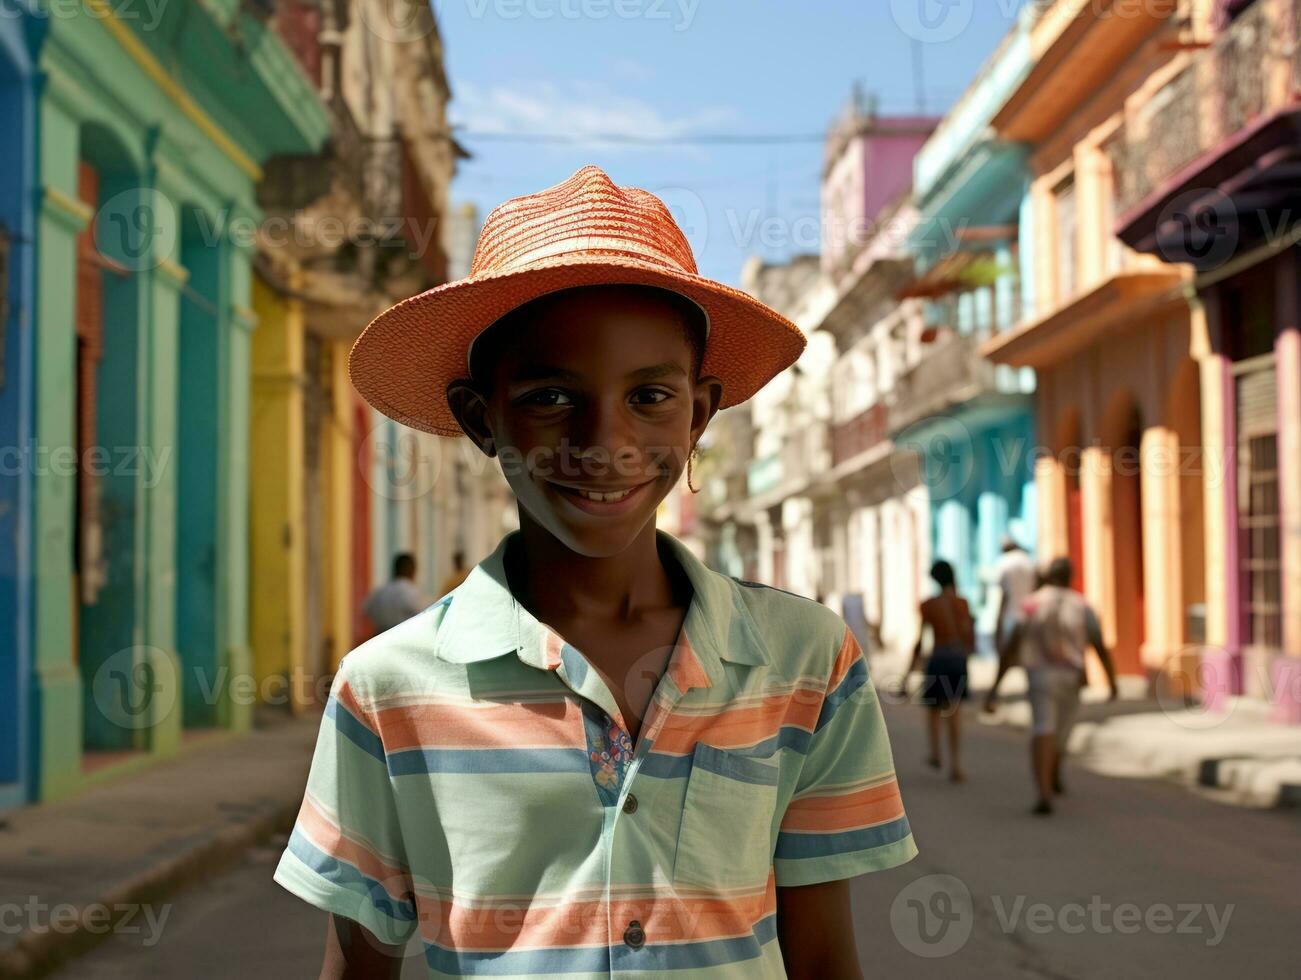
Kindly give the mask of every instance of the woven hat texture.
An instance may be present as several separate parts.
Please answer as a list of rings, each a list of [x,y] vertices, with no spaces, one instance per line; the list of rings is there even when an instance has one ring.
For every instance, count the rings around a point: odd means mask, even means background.
[[[708,331],[701,367],[702,374],[715,374],[723,381],[722,409],[743,402],[796,360],[808,341],[795,324],[745,292],[699,275],[689,243],[662,200],[641,188],[616,186],[601,168],[588,164],[552,188],[506,201],[485,217],[469,275],[399,302],[373,319],[354,343],[349,360],[349,375],[358,392],[378,411],[415,429],[450,436],[463,435],[447,403],[446,388],[452,380],[468,377],[468,354],[473,338],[509,311],[544,294],[581,285],[638,284],[668,288],[694,301],[707,315]]]

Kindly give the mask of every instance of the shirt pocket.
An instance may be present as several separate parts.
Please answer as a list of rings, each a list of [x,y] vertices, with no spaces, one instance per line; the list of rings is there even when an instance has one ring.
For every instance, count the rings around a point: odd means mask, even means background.
[[[771,868],[773,852],[772,828],[778,796],[780,767],[779,761],[751,756],[698,742],[695,746],[685,796],[673,871],[674,884],[714,888],[764,884]]]

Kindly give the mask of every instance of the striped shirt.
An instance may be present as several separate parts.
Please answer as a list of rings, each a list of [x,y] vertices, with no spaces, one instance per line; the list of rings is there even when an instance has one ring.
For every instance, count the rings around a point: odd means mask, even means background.
[[[416,936],[431,975],[602,977],[671,973],[678,978],[785,977],[776,928],[776,888],[845,878],[907,862],[917,853],[896,782],[886,729],[864,656],[843,619],[813,600],[711,571],[679,540],[658,529],[695,590],[667,667],[658,680],[634,752],[612,693],[581,653],[515,601],[507,584],[503,558],[513,530],[461,585],[426,610],[345,655],[332,684],[297,822],[273,878],[314,906],[357,921],[391,944]]]

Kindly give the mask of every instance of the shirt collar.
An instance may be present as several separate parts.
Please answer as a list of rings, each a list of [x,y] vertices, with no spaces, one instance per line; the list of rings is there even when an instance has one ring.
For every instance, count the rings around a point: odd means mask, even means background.
[[[434,654],[445,661],[465,664],[492,659],[514,651],[522,662],[542,670],[556,669],[560,661],[558,636],[517,601],[509,590],[504,561],[507,546],[521,531],[509,531],[490,554],[472,569],[467,578],[441,601],[449,604],[438,630]],[[723,678],[722,661],[758,666],[769,666],[772,658],[748,608],[732,579],[707,567],[683,542],[657,528],[656,539],[671,550],[690,580],[694,593],[683,626],[689,644],[705,674],[690,686],[710,686]]]

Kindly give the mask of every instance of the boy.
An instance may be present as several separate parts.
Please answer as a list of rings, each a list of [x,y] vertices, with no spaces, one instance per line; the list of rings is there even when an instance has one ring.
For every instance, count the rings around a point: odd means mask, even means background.
[[[458,587],[417,616],[346,655],[334,680],[300,816],[274,879],[331,915],[323,977],[397,976],[405,943],[417,932],[430,975],[604,977],[614,975],[859,977],[847,878],[907,861],[917,853],[898,792],[886,730],[862,654],[843,620],[809,599],[716,573],[654,524],[657,505],[677,482],[713,413],[745,399],[796,358],[806,342],[796,326],[745,294],[697,275],[691,250],[661,200],[586,166],[555,188],[505,203],[486,218],[470,276],[399,304],[372,322],[354,347],[350,368],[358,390],[385,414],[424,430],[467,437],[499,463],[518,501],[519,523]]]

